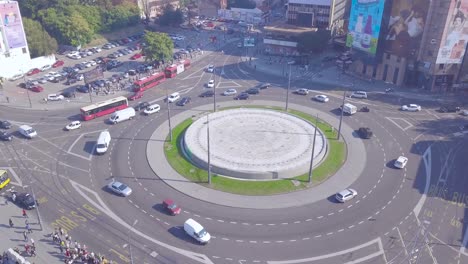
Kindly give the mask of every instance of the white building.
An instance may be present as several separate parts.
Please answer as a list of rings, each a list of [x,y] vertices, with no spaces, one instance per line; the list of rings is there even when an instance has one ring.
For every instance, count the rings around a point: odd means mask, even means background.
[[[263,13],[260,9],[256,8],[252,9],[232,8],[230,9],[219,9],[218,12],[218,16],[222,18],[227,19],[248,22],[246,23],[256,24],[263,23]]]
[[[332,5],[332,0],[289,0],[287,6],[288,4],[287,13],[287,18],[288,24],[304,27],[315,28],[329,28],[330,24],[331,13]]]

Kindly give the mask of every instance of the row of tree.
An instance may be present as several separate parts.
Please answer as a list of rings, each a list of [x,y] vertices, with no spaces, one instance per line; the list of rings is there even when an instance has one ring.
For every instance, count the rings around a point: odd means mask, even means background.
[[[114,6],[111,0],[25,0],[19,2],[30,52],[33,57],[49,54],[53,53],[57,48],[57,43],[75,46],[87,44],[93,39],[96,33],[108,32],[120,28],[139,23],[140,19],[140,12],[138,6],[131,2],[124,1]]]

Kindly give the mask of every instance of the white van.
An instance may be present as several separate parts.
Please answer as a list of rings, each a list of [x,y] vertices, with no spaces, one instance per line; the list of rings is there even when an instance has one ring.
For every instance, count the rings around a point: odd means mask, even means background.
[[[179,98],[180,100],[180,94],[177,92],[173,92],[175,93],[170,94],[167,99],[169,103],[172,103],[178,100]]]
[[[357,107],[351,104],[347,103],[345,103],[343,108],[342,111],[347,114],[350,115],[352,115],[356,113],[357,111]]]
[[[37,132],[30,126],[26,125],[21,125],[18,130],[20,134],[21,134],[25,137],[31,139],[37,136]]]
[[[211,237],[209,233],[197,222],[190,218],[184,222],[184,229],[186,233],[195,239],[202,244],[207,244],[209,241]]]
[[[102,131],[99,135],[98,140],[97,138],[96,152],[99,154],[104,154],[107,150],[110,144],[111,138],[109,131],[105,130],[107,131]]]
[[[133,107],[130,107],[128,108],[114,112],[109,119],[110,122],[114,124],[118,123],[123,121],[132,119],[136,115],[135,110]]]
[[[356,98],[367,99],[367,93],[364,91],[354,91],[356,92],[352,92],[352,95],[351,93],[350,98]]]
[[[156,113],[160,111],[160,105],[158,104],[155,104],[148,106],[143,110],[145,111],[143,111],[145,115],[150,115],[148,114]]]

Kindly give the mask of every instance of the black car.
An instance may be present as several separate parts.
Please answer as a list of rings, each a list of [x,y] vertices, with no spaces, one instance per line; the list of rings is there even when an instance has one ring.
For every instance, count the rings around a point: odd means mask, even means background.
[[[366,139],[370,139],[373,135],[373,133],[370,128],[365,127],[361,127],[360,129],[359,127],[358,133],[361,138]]]
[[[73,90],[70,90],[62,92],[62,95],[67,98],[70,98],[75,96],[75,91]]]
[[[149,103],[145,101],[146,102],[141,102],[139,103],[135,106],[134,107],[135,110],[138,111],[145,109],[146,107],[150,105],[150,103]]]
[[[439,110],[440,112],[447,113],[452,112],[456,112],[460,111],[460,107],[459,106],[451,105],[444,105],[446,106],[441,106]]]
[[[189,103],[191,102],[191,98],[189,97],[184,97],[176,103],[179,106],[184,106]]]
[[[257,88],[250,88],[245,91],[245,92],[249,94],[259,94],[260,92],[261,91]]]
[[[10,135],[9,133],[2,131],[0,131],[0,139],[4,141],[11,141],[12,139],[11,133]]]
[[[0,121],[0,128],[5,129],[10,129],[12,126],[10,122],[5,120],[4,121]]]
[[[15,194],[16,196],[13,201],[14,202],[20,206],[26,209],[32,209],[36,207],[36,203],[33,197],[28,193],[18,193],[20,194]]]
[[[207,90],[209,91],[206,91],[199,95],[201,97],[210,97],[214,96],[214,92],[211,90]]]
[[[239,94],[239,95],[233,98],[236,100],[247,100],[249,98],[249,94],[245,92],[243,92]]]
[[[69,78],[65,83],[65,85],[69,85],[73,84],[77,82],[77,79],[73,78]]]
[[[83,93],[88,93],[90,92],[88,86],[84,85],[80,85],[82,86],[78,86],[76,90]]]
[[[261,83],[257,85],[257,88],[260,89],[266,89],[270,87],[272,85],[269,83]]]

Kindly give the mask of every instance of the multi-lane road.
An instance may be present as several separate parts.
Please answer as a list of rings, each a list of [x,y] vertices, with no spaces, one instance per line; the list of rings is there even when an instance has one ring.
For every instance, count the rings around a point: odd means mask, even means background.
[[[80,130],[65,132],[62,128],[78,115],[78,109],[50,110],[46,113],[2,108],[0,119],[10,119],[15,125],[30,124],[38,131],[39,137],[29,141],[15,134],[14,142],[0,143],[0,167],[10,167],[20,178],[22,185],[32,186],[41,205],[40,209],[44,227],[63,227],[75,238],[120,263],[157,263],[468,263],[465,213],[468,197],[466,186],[466,135],[460,132],[460,126],[468,121],[455,114],[440,114],[433,103],[406,99],[403,94],[388,95],[371,91],[367,100],[347,99],[358,106],[368,105],[372,111],[343,118],[350,128],[371,127],[375,135],[372,139],[363,141],[366,153],[358,153],[348,148],[348,155],[358,155],[365,166],[360,176],[351,186],[359,192],[358,197],[345,204],[336,203],[332,196],[302,206],[271,209],[246,209],[218,205],[215,201],[201,201],[174,189],[164,182],[164,172],[154,170],[148,165],[147,144],[154,131],[167,120],[166,104],[162,100],[167,92],[179,91],[185,96],[191,96],[193,102],[183,107],[171,105],[171,114],[176,115],[195,107],[214,103],[212,98],[199,98],[199,94],[206,90],[205,85],[210,79],[215,78],[217,95],[229,87],[241,91],[262,82],[271,82],[273,86],[250,98],[245,104],[259,102],[285,102],[287,80],[255,71],[241,63],[236,43],[231,43],[224,53],[216,52],[202,58],[185,73],[145,92],[145,101],[160,102],[162,109],[160,113],[148,116],[138,115],[133,120],[115,125],[108,125],[103,118],[85,122]],[[305,80],[297,79],[292,82],[292,89],[303,88],[313,89],[307,96],[289,94],[289,106],[305,106],[338,119],[336,109],[341,103],[342,92],[321,89]],[[212,241],[206,246],[199,246],[183,232],[183,222],[190,217],[202,223],[212,236]],[[109,152],[101,156],[94,155],[93,151],[98,132],[109,129],[113,139]],[[126,183],[134,190],[128,198],[118,197],[104,188],[113,178]],[[183,208],[181,215],[169,216],[162,210],[161,203],[164,198],[175,199]],[[394,170],[392,163],[400,154],[410,158],[405,170]],[[406,103],[422,104],[423,110],[415,113],[401,112],[398,107]],[[312,101],[311,97],[318,93],[328,94],[330,102],[324,104]],[[233,97],[217,96],[216,100],[220,107]],[[203,69],[210,64],[216,65],[215,73],[208,73]],[[355,134],[346,136],[353,140],[359,140]],[[271,202],[282,203],[274,195]]]

